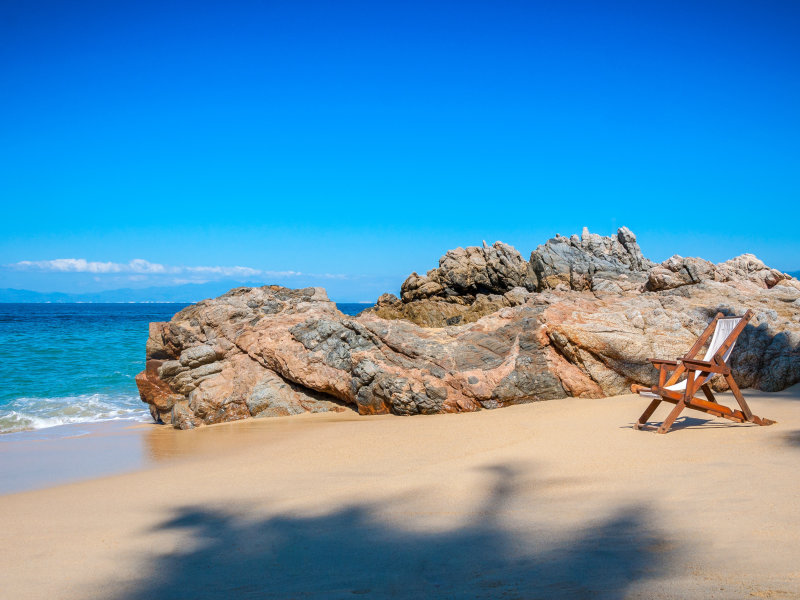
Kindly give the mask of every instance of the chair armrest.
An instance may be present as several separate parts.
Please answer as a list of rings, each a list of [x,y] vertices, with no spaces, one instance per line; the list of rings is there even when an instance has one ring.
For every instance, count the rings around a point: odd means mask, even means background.
[[[656,359],[648,358],[647,360],[656,368],[658,369],[659,375],[658,387],[664,387],[666,384],[669,371],[677,371],[670,377],[675,377],[680,373],[679,369],[680,365],[677,361]]]
[[[655,366],[658,367],[661,365],[668,367],[676,368],[679,364],[678,361],[648,358],[647,360]]]
[[[688,370],[727,374],[731,370],[725,365],[718,365],[712,362],[692,359],[682,359],[681,362]]]

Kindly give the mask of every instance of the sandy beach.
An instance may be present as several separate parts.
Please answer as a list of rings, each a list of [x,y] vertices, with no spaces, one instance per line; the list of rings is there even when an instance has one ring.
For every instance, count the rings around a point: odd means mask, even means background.
[[[800,35],[800,2],[357,2],[0,2],[0,580],[0,600],[525,600],[800,599]]]
[[[182,432],[146,424],[104,433],[106,438],[125,440],[120,447],[131,453],[131,438],[139,439],[141,458],[136,471],[0,496],[2,598],[423,598],[679,598],[790,598],[800,596],[800,478],[800,385],[777,394],[747,393],[755,413],[778,420],[772,427],[749,426],[688,414],[665,436],[630,428],[646,402],[631,395],[598,400],[566,399],[474,413],[413,417],[359,417],[351,412],[246,421]],[[114,452],[113,441],[86,445],[86,452]],[[11,461],[14,444],[0,445],[0,460]],[[18,452],[12,459],[24,465],[25,455]]]

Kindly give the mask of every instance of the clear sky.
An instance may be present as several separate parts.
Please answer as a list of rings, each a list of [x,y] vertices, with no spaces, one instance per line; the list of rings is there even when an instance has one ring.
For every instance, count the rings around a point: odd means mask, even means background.
[[[675,253],[719,261],[749,251],[781,270],[800,270],[800,2],[559,2],[119,2],[2,0],[0,14],[0,287],[71,291],[235,277],[291,285],[298,280],[337,281],[335,300],[372,300],[382,291],[396,291],[408,272],[431,269],[448,248],[503,240],[526,254],[551,236],[589,230],[608,235],[625,224],[637,234],[646,255],[660,261]],[[88,262],[41,263],[56,259],[82,259]]]

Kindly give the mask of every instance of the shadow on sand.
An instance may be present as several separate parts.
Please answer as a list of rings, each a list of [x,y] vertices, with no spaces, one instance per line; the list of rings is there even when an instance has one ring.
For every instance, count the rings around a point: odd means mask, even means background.
[[[180,530],[188,539],[179,552],[155,556],[146,580],[116,598],[130,600],[161,598],[450,598],[622,598],[633,583],[658,575],[671,556],[670,545],[649,527],[645,509],[630,505],[588,527],[559,532],[557,540],[542,515],[523,515],[532,528],[507,527],[500,518],[515,492],[517,471],[506,467],[494,467],[486,501],[471,513],[475,518],[456,529],[420,532],[390,524],[369,505],[355,505],[321,516],[278,516],[256,521],[221,510],[211,510],[201,507],[184,507],[158,530]]]
[[[690,417],[684,416],[676,419],[668,433],[685,429],[706,428],[714,428],[757,427],[757,425],[750,423],[740,423],[719,419]],[[655,433],[658,428],[661,424],[663,420],[650,420],[642,429],[642,431]],[[633,429],[635,424],[633,422],[619,428]]]
[[[795,430],[785,434],[784,437],[785,442],[789,445],[797,447],[800,447],[800,430]]]

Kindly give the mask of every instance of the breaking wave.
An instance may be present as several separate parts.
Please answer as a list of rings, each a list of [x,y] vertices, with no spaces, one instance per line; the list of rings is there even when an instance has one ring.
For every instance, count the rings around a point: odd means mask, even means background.
[[[113,395],[96,393],[72,396],[48,398],[25,397],[12,400],[0,406],[0,433],[7,433],[30,430],[36,430],[68,424],[121,420],[149,421],[153,419],[137,395]]]

